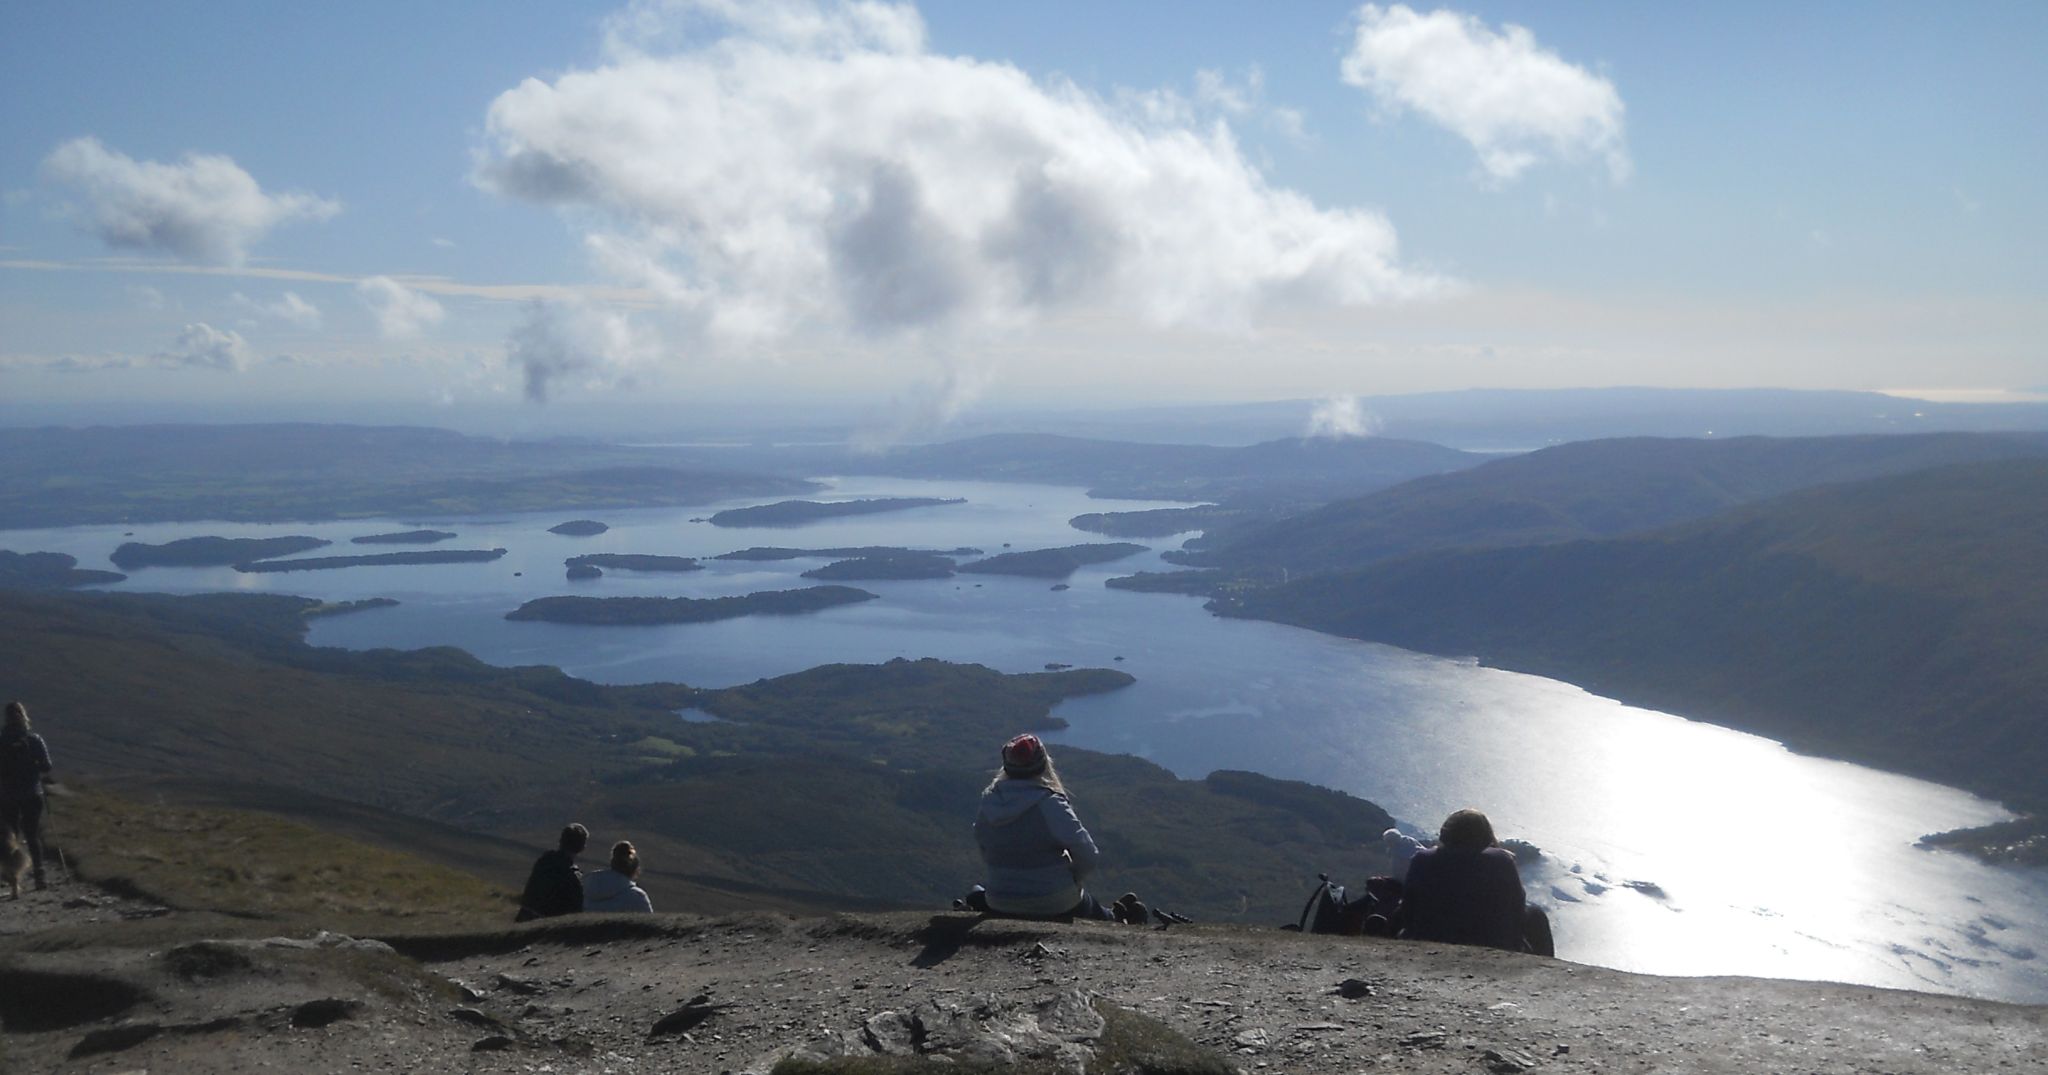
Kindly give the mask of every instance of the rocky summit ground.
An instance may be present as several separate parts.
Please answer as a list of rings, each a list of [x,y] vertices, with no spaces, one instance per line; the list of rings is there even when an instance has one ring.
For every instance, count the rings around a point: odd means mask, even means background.
[[[0,903],[0,1016],[7,1028],[0,1060],[8,1072],[771,1072],[1046,1070],[1189,1072],[1710,1072],[1923,1073],[2048,1071],[2048,1009],[1860,987],[1733,978],[1657,978],[1492,951],[1195,925],[1166,929],[1006,922],[962,914],[664,916],[589,916],[483,932],[394,934],[381,940],[312,932],[267,937],[264,923],[178,912],[76,883]]]

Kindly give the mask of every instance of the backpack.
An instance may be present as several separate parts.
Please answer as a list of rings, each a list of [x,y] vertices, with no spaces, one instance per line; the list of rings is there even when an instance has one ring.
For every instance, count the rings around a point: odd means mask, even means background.
[[[1345,887],[1332,881],[1327,874],[1318,874],[1319,883],[1310,895],[1304,907],[1299,923],[1287,928],[1306,933],[1353,935],[1360,933],[1365,910],[1371,901],[1367,896],[1355,901],[1347,900]]]
[[[0,790],[10,795],[31,795],[38,788],[41,772],[31,738],[24,735],[0,739]]]

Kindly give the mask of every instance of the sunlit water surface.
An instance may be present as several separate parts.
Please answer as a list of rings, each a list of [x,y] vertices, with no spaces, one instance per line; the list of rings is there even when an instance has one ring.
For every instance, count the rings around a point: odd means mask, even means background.
[[[553,594],[715,596],[811,584],[796,575],[823,561],[719,562],[687,575],[608,572],[601,581],[565,582],[562,559],[585,551],[709,556],[753,545],[1035,548],[1106,539],[1073,531],[1065,521],[1077,513],[1159,505],[1088,499],[1077,488],[863,478],[839,480],[826,496],[963,496],[969,503],[788,528],[730,529],[695,520],[719,507],[600,512],[611,532],[578,539],[545,532],[568,515],[270,525],[199,523],[0,532],[0,548],[69,552],[97,568],[120,541],[312,533],[337,542],[308,556],[406,549],[346,544],[348,537],[427,524],[461,534],[436,548],[508,548],[496,563],[244,575],[229,569],[143,569],[117,588],[176,592],[277,591],[333,600],[387,595],[401,605],[316,621],[313,643],[349,647],[458,645],[496,664],[550,663],[596,681],[729,685],[833,662],[931,656],[1026,672],[1053,663],[1124,668],[1138,678],[1135,687],[1063,704],[1064,742],[1145,756],[1191,778],[1225,766],[1316,782],[1368,797],[1425,832],[1449,810],[1474,804],[1546,856],[1524,872],[1532,897],[1552,910],[1562,957],[1623,968],[1673,974],[1738,974],[1842,981],[2048,1002],[2048,871],[2001,869],[1914,846],[1920,834],[2003,819],[2000,806],[1952,788],[1787,752],[1775,742],[1599,698],[1564,683],[1271,624],[1213,618],[1193,598],[1108,591],[1104,578],[1161,565],[1155,551],[1078,572],[1060,592],[1047,581],[974,575],[939,581],[859,582],[882,599],[801,617],[752,617],[696,626],[598,627],[504,621],[503,614],[529,598]],[[1304,889],[1320,864],[1303,862]]]

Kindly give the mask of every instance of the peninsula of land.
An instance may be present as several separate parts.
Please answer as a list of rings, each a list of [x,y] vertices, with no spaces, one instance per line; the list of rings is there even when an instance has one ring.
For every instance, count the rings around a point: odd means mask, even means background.
[[[963,547],[947,550],[926,550],[889,546],[873,546],[808,549],[757,546],[718,555],[712,559],[732,561],[776,561],[805,558],[839,559],[858,558],[886,558],[929,555],[957,558],[981,556],[985,551],[977,548]]]
[[[1000,554],[961,565],[956,569],[962,573],[999,574],[1038,578],[1066,578],[1081,567],[1118,560],[1145,551],[1145,546],[1132,543],[1098,543]]]
[[[62,589],[80,586],[124,581],[128,576],[115,572],[78,568],[76,558],[67,554],[52,552],[19,553],[0,549],[0,589]]]

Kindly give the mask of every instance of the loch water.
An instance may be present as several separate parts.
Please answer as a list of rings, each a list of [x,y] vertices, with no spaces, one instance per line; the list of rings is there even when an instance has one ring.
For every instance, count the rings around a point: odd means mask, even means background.
[[[1064,743],[1145,756],[1188,778],[1231,767],[1334,786],[1378,802],[1422,834],[1458,806],[1485,808],[1502,833],[1540,846],[1544,857],[1523,870],[1531,897],[1552,912],[1560,957],[1632,970],[1829,980],[2048,1003],[2048,870],[2000,868],[1915,846],[1921,834],[2004,819],[2001,806],[1953,788],[1789,751],[1765,739],[1591,695],[1562,682],[1267,623],[1213,618],[1195,598],[1106,590],[1105,578],[1164,566],[1157,556],[1182,538],[1143,540],[1151,551],[1054,581],[993,576],[855,583],[881,599],[804,616],[758,616],[707,624],[607,627],[505,621],[504,613],[539,595],[722,596],[812,584],[797,574],[825,561],[704,561],[706,570],[677,574],[607,571],[602,580],[565,581],[563,558],[593,552],[710,556],[754,545],[977,547],[990,553],[1110,540],[1071,529],[1071,515],[1160,505],[1093,499],[1068,486],[838,478],[818,497],[963,496],[968,502],[784,528],[723,528],[701,521],[720,506],[595,512],[612,530],[586,539],[546,532],[569,514],[250,525],[216,522],[0,531],[0,548],[66,552],[97,568],[122,540],[313,534],[337,543],[306,556],[398,551],[410,546],[350,546],[348,537],[431,525],[460,535],[433,548],[507,548],[506,557],[487,563],[242,575],[229,568],[143,568],[113,589],[171,592],[270,591],[334,600],[390,596],[400,605],[316,620],[312,643],[355,648],[456,645],[494,664],[552,664],[590,680],[726,686],[824,664],[933,656],[1019,673],[1054,663],[1121,668],[1138,678],[1131,688],[1063,703]],[[1319,865],[1303,862],[1304,892]]]

